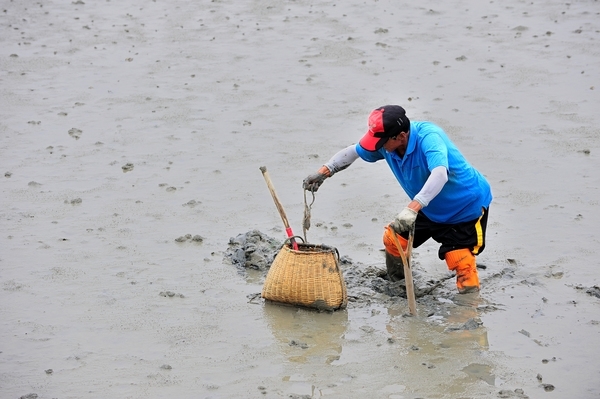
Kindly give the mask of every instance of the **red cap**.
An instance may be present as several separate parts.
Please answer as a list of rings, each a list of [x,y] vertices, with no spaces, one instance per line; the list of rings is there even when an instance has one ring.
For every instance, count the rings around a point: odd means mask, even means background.
[[[403,108],[397,105],[387,105],[378,108],[371,112],[369,116],[368,123],[369,129],[359,142],[361,147],[368,151],[377,151],[392,137],[396,136],[402,132],[409,132],[410,122],[406,116]]]

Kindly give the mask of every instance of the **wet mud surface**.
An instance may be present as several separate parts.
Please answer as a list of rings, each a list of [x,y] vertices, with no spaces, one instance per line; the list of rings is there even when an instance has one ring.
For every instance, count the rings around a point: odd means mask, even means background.
[[[591,398],[600,397],[599,338],[600,157],[599,2],[431,1],[400,4],[393,1],[169,1],[0,1],[0,397],[5,398],[352,398]],[[266,165],[295,234],[302,233],[304,206],[301,182],[340,149],[356,142],[365,132],[368,112],[383,104],[401,104],[413,120],[430,120],[442,126],[469,161],[489,179],[493,192],[485,251],[477,259],[482,286],[479,295],[459,295],[433,241],[413,251],[418,316],[408,317],[403,284],[386,281],[381,239],[383,227],[409,202],[385,164],[357,162],[323,183],[312,206],[308,241],[338,248],[349,297],[347,309],[330,313],[279,305],[259,298],[265,275],[286,234],[259,168]]]
[[[448,272],[432,280],[417,262],[413,262],[414,281],[420,321],[431,328],[425,335],[426,342],[420,341],[410,344],[403,343],[405,337],[395,335],[388,325],[385,345],[401,345],[407,351],[422,354],[420,367],[426,370],[432,370],[438,367],[445,367],[442,352],[470,349],[489,350],[487,330],[481,315],[506,311],[506,305],[491,302],[489,295],[477,293],[462,295],[456,293],[454,273]],[[394,282],[388,280],[384,264],[368,265],[353,261],[347,256],[341,256],[339,262],[348,291],[349,300],[347,309],[324,313],[345,321],[340,324],[347,323],[346,314],[364,309],[370,309],[369,317],[378,317],[384,308],[398,320],[410,320],[414,317],[409,315],[404,281]],[[271,263],[285,243],[256,229],[230,238],[223,260],[237,269],[239,277],[251,281],[257,288],[263,283]],[[542,281],[532,278],[517,282],[519,261],[509,257],[500,271],[487,273],[488,265],[478,265],[485,292],[502,291],[516,283],[531,286],[542,286]],[[299,312],[306,318],[323,317],[318,310],[262,300],[260,292],[248,294],[249,302],[259,304],[272,311],[293,315]],[[489,387],[497,386],[498,380],[493,363],[482,363],[472,362],[460,369],[472,381],[482,381]],[[308,339],[289,338],[298,335],[284,329],[277,334],[281,342],[308,354],[310,349],[315,350],[315,344]],[[522,388],[496,390],[489,389],[486,397],[511,398],[525,398],[536,397],[538,391],[531,392],[532,397]],[[543,367],[539,366],[535,377],[538,389],[548,393],[554,391],[555,385],[545,382],[541,372]],[[325,349],[320,355],[326,364],[336,364],[341,360],[340,351],[329,355]],[[533,336],[528,330],[522,329],[517,332],[543,348],[549,344]],[[372,338],[378,334],[377,328],[367,325],[359,327],[360,332]],[[597,287],[588,288],[579,286],[575,288],[595,297]],[[309,360],[297,351],[289,360],[304,362]],[[559,361],[556,357],[541,359],[539,364],[544,365]],[[561,279],[562,273],[546,273],[545,278]],[[295,397],[315,397],[313,393]],[[546,304],[549,300],[544,297],[540,300]],[[263,393],[267,394],[267,388],[263,387]],[[439,344],[430,345],[439,340]]]
[[[406,306],[406,288],[404,280],[393,282],[388,279],[385,265],[369,266],[353,261],[349,256],[340,256],[339,261],[339,266],[342,270],[348,293],[348,298],[352,306],[363,307],[373,303],[383,304],[402,303]],[[228,248],[225,252],[225,259],[237,268],[243,276],[248,276],[248,269],[261,272],[253,274],[253,278],[263,282],[273,260],[280,250],[284,243],[259,231],[253,230],[230,239]],[[420,299],[419,303],[425,306],[428,315],[433,316],[438,312],[444,312],[442,305],[444,301],[450,302],[456,296],[454,280],[454,273],[449,273],[437,280],[431,279],[419,272],[417,263],[412,265],[417,270],[414,274],[415,297]],[[503,273],[510,273],[510,269],[506,269]]]

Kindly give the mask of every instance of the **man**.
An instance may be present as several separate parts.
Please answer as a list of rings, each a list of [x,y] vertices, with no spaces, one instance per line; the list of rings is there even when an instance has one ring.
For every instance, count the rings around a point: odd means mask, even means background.
[[[414,228],[414,248],[418,247],[430,238],[441,244],[438,254],[440,259],[446,261],[449,270],[456,272],[456,283],[459,293],[465,293],[479,291],[480,286],[475,257],[484,250],[488,212],[492,197],[490,186],[484,176],[471,166],[441,128],[430,122],[423,121],[411,122],[402,107],[397,105],[386,105],[371,112],[368,122],[369,129],[356,145],[352,145],[338,152],[314,174],[309,175],[302,183],[306,190],[317,191],[325,179],[348,167],[359,157],[368,162],[386,161],[399,183],[411,200],[386,228],[383,238],[388,276],[393,282],[405,278],[400,254],[391,235],[396,234],[403,249],[407,250],[409,233]]]

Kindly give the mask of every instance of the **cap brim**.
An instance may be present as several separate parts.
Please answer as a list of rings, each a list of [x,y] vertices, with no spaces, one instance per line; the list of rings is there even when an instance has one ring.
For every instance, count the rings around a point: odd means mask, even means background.
[[[369,130],[361,139],[358,144],[364,149],[368,151],[373,152],[378,151],[387,141],[390,137],[374,137],[372,133]]]

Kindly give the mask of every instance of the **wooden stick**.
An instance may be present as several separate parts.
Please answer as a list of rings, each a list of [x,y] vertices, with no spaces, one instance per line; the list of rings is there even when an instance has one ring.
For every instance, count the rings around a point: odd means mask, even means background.
[[[412,250],[412,246],[414,234],[413,230],[410,231],[406,254],[393,229],[389,226],[387,227],[391,229],[393,239],[396,246],[401,256],[404,268],[406,290],[409,309],[409,313],[414,316],[417,316],[416,301],[414,291],[414,287],[412,275],[412,271],[410,265],[410,257]]]
[[[261,166],[260,169],[262,173],[272,197],[281,217],[285,227],[287,237],[290,238],[290,243],[294,250],[298,250],[298,245],[293,237],[293,233],[282,205],[279,200],[276,193],[266,168],[265,166]]]

